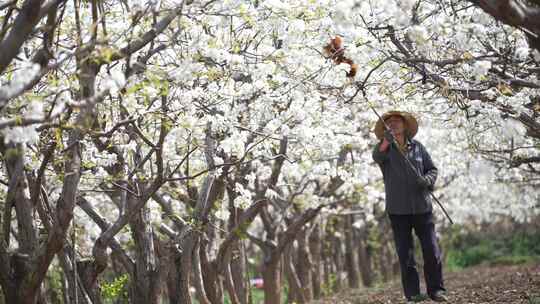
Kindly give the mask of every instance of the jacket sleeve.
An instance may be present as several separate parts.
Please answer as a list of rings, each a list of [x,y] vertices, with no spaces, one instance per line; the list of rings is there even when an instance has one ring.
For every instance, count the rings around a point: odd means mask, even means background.
[[[424,171],[423,173],[425,178],[429,181],[430,185],[429,189],[433,190],[438,174],[438,170],[433,163],[433,162],[429,154],[426,149],[422,145],[422,154],[424,167]]]
[[[377,164],[381,165],[388,160],[388,150],[384,152],[380,152],[379,149],[381,142],[374,146],[372,155],[373,159]]]

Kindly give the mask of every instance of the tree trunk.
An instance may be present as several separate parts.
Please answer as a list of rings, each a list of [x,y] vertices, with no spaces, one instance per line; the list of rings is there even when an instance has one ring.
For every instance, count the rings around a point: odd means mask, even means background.
[[[229,295],[230,302],[233,304],[239,304],[240,302],[236,293],[236,292],[231,271],[230,266],[231,265],[225,265],[225,270],[223,274],[226,288]]]
[[[304,225],[314,219],[318,214],[323,206],[313,209],[309,209],[303,213],[297,215],[294,219],[289,221],[288,225],[286,230],[282,232],[277,236],[278,242],[273,241],[275,234],[275,230],[271,228],[266,231],[270,232],[265,241],[254,237],[248,234],[248,237],[258,245],[263,250],[263,260],[262,269],[264,284],[265,304],[276,304],[280,302],[280,280],[280,264],[281,256],[285,250],[294,240]],[[270,226],[268,223],[268,217],[262,209],[261,215],[266,227]]]
[[[391,276],[391,271],[388,265],[387,254],[387,246],[382,245],[384,246],[381,246],[379,254],[378,253],[379,267],[382,275],[383,281],[383,282],[387,282],[390,280]]]
[[[178,292],[178,303],[192,303],[192,298],[190,292],[190,278],[192,266],[191,264],[192,262],[193,246],[196,238],[195,233],[196,232],[190,231],[188,237],[187,235],[185,239],[182,253],[180,255],[178,269],[179,270],[178,283],[180,287],[177,292]]]
[[[223,303],[223,289],[220,277],[218,275],[215,263],[210,262],[209,259],[206,248],[206,242],[202,241],[199,252],[200,256],[201,268],[204,286],[208,300],[212,303]]]
[[[332,287],[331,277],[332,269],[332,265],[333,265],[331,257],[331,249],[329,245],[331,244],[331,240],[327,237],[325,237],[326,242],[324,243],[326,244],[321,251],[322,255],[321,255],[323,263],[323,279],[324,285],[323,283],[324,288],[322,291],[322,296],[327,295],[328,291],[330,291]]]
[[[359,284],[358,267],[356,262],[356,258],[353,241],[354,239],[354,232],[352,224],[354,220],[352,214],[346,217],[344,230],[345,234],[345,264],[349,286],[349,288],[358,288]]]
[[[160,284],[154,284],[158,274],[158,258],[155,253],[153,232],[149,217],[149,211],[147,207],[143,207],[138,211],[136,216],[130,221],[130,225],[136,250],[135,254],[136,258],[135,269],[135,273],[132,278],[133,296],[130,300],[131,303],[138,304],[158,304]]]
[[[320,234],[321,234],[320,224],[317,223],[309,237],[309,246],[311,255],[313,260],[313,264],[311,270],[312,274],[312,278],[313,294],[315,299],[319,299],[322,295],[321,289],[322,275],[321,238]]]
[[[395,258],[396,254],[391,246],[387,245],[386,248],[386,264],[390,278],[391,279],[398,274],[399,274],[399,263],[396,263],[396,259]],[[387,244],[389,244],[390,240],[389,241],[388,239]]]
[[[313,267],[312,262],[311,256],[308,250],[308,229],[304,228],[299,235],[297,239],[298,247],[298,257],[296,265],[297,274],[300,281],[302,291],[305,298],[308,302],[313,299],[312,280],[312,276],[311,271]]]
[[[281,293],[280,262],[279,258],[270,259],[267,261],[265,256],[265,261],[263,262],[262,273],[264,285],[264,304],[280,304],[281,300]]]
[[[372,246],[368,243],[367,236],[368,232],[366,228],[362,228],[359,234],[358,239],[358,259],[360,271],[362,277],[363,285],[366,287],[371,287],[374,281],[374,275],[372,265],[372,260],[373,250]]]
[[[283,257],[285,274],[287,278],[289,288],[288,299],[288,303],[307,303],[306,299],[303,292],[301,283],[299,279],[293,264],[293,258],[294,252],[292,244],[289,244],[285,250]]]
[[[341,275],[343,268],[342,245],[342,240],[338,237],[333,237],[333,259],[335,268],[334,272],[335,276],[335,281],[332,287],[334,292],[338,292],[342,287],[342,275]]]
[[[169,248],[170,253],[173,258],[169,263],[169,267],[172,269],[168,273],[166,283],[167,281],[167,291],[169,303],[181,303],[180,290],[180,283],[179,285],[180,277],[179,273],[180,271],[180,255],[176,248],[173,247]]]
[[[93,261],[89,259],[85,259],[76,261],[77,268],[77,272],[80,279],[80,284],[76,284],[82,288],[77,289],[77,299],[86,298],[85,302],[79,301],[78,304],[84,303],[101,304],[102,302],[101,296],[99,288],[98,282],[91,277],[93,277],[94,269],[93,270],[94,265]]]
[[[233,254],[230,265],[230,269],[233,280],[236,293],[241,304],[248,304],[248,282],[246,276],[247,271],[246,258],[245,247],[240,243],[236,243],[238,244],[233,245]]]
[[[222,272],[221,274],[224,276],[225,285],[232,304],[239,303],[247,303],[247,285],[244,277],[245,265],[245,255],[239,255],[240,251],[240,247],[237,240],[231,244],[229,249],[224,254],[224,260],[219,263],[224,263]],[[229,233],[240,233],[234,231],[237,227],[239,223],[242,211],[234,206],[234,199],[236,198],[236,194],[230,195],[234,192],[228,191],[229,196],[228,197],[230,214],[227,226]],[[223,246],[226,241],[224,241]]]
[[[201,271],[200,250],[199,242],[197,239],[193,253],[192,267],[193,273],[193,281],[196,292],[197,301],[201,304],[211,304],[206,294]],[[214,282],[218,279],[215,276],[209,279]]]
[[[2,289],[3,289],[4,301],[6,303],[18,303],[17,300],[18,302],[17,288],[13,282],[10,282],[11,287],[6,288],[5,284]]]

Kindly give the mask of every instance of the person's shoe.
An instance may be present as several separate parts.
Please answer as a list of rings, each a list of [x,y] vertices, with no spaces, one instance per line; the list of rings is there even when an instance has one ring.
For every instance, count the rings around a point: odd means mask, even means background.
[[[430,295],[430,297],[433,301],[440,302],[447,302],[448,300],[447,296],[445,295],[444,291],[440,290],[437,291]]]
[[[424,294],[419,294],[414,296],[413,296],[407,299],[407,304],[412,304],[424,301],[428,299],[428,296]]]

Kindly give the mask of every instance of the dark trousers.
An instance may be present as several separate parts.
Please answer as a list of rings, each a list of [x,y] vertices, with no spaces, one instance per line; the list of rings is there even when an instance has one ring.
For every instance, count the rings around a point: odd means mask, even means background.
[[[394,236],[395,244],[400,264],[402,284],[406,298],[409,299],[414,296],[420,294],[419,277],[416,267],[416,262],[414,258],[414,252],[412,230],[414,230],[420,241],[424,262],[424,273],[427,289],[427,293],[430,295],[439,290],[445,290],[443,282],[441,256],[441,252],[438,245],[434,227],[433,216],[431,212],[423,214],[405,215],[389,215]]]

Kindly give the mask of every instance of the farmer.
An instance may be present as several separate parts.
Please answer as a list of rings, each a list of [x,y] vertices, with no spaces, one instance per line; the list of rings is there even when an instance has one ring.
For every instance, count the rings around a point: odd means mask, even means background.
[[[424,262],[424,274],[426,282],[428,296],[435,301],[442,302],[447,301],[443,280],[441,258],[441,254],[437,241],[432,212],[432,205],[429,191],[433,191],[437,175],[437,169],[434,165],[425,147],[419,142],[413,139],[418,129],[418,123],[412,115],[406,112],[391,111],[384,114],[376,124],[374,132],[380,141],[375,147],[373,153],[373,158],[382,170],[385,188],[386,200],[386,211],[389,216],[394,237],[395,245],[400,264],[402,285],[408,303],[420,302],[428,298],[420,293],[419,278],[414,257],[412,229],[420,240]],[[415,172],[405,159],[405,154],[415,167]],[[390,130],[385,130],[385,123]]]

